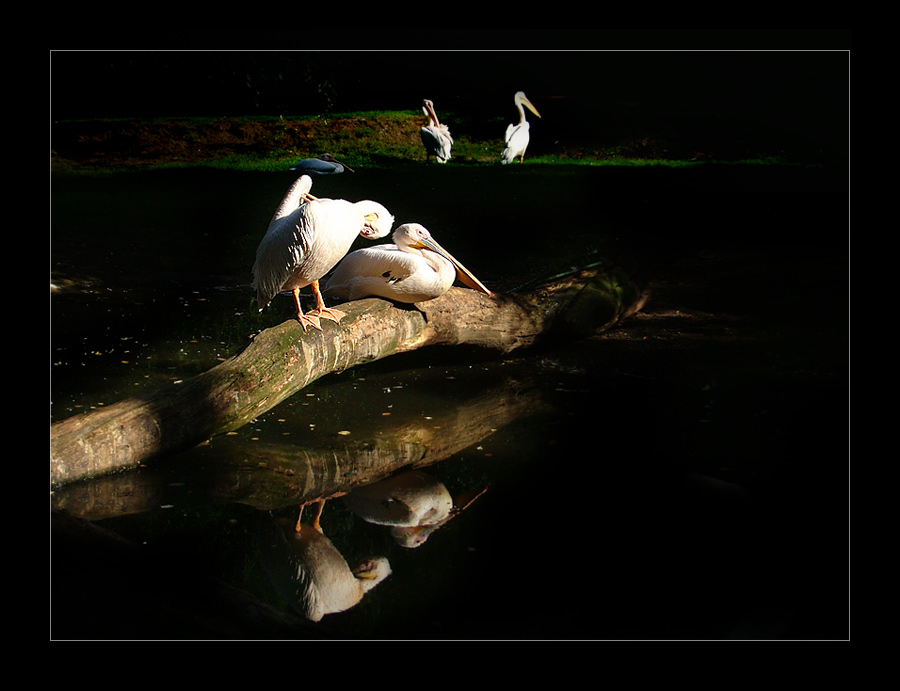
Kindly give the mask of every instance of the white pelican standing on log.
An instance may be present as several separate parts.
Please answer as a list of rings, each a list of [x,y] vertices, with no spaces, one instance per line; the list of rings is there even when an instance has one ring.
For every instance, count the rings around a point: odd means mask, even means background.
[[[537,117],[541,117],[537,110],[521,90],[515,94],[514,100],[519,113],[520,119],[518,124],[512,124],[508,125],[505,136],[505,147],[502,153],[502,164],[512,163],[517,157],[522,163],[530,138],[530,125],[526,119],[523,105],[533,112]]]
[[[310,176],[304,175],[294,182],[274,214],[267,231],[258,248],[253,269],[253,286],[256,290],[258,310],[262,311],[279,292],[288,291],[293,293],[299,321],[305,331],[308,324],[321,331],[320,317],[339,322],[347,313],[325,307],[318,281],[346,254],[358,234],[372,240],[389,234],[394,218],[382,204],[368,200],[354,203],[340,199],[318,199],[308,194],[312,184]],[[316,308],[304,315],[300,305],[299,290],[310,285],[316,302]]]
[[[349,166],[337,160],[330,153],[326,153],[318,158],[311,158],[303,159],[290,167],[290,170],[301,172],[305,174],[311,173],[316,174],[339,174],[345,171],[354,172]]]
[[[395,244],[378,245],[354,251],[344,258],[327,281],[325,291],[331,296],[345,300],[356,300],[364,297],[375,296],[406,303],[422,302],[436,298],[448,291],[456,279],[472,288],[490,296],[491,292],[467,269],[433,239],[429,231],[418,223],[409,223],[396,228],[392,237]]]
[[[432,101],[424,99],[422,109],[428,119],[428,123],[420,129],[420,135],[426,150],[426,159],[433,155],[439,163],[444,163],[450,159],[453,140],[446,125],[440,123],[436,115]]]

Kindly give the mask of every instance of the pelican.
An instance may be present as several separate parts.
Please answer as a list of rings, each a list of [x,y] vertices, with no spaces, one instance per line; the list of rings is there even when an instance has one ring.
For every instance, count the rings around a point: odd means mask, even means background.
[[[290,167],[291,171],[299,171],[304,173],[321,174],[339,174],[345,171],[354,172],[350,167],[334,158],[330,153],[326,153],[318,158],[309,158],[301,160]]]
[[[267,231],[258,248],[253,269],[253,286],[257,293],[257,306],[261,312],[280,291],[292,291],[299,321],[305,332],[308,324],[321,331],[320,317],[338,322],[347,314],[326,307],[319,288],[319,280],[346,254],[357,235],[372,239],[384,237],[390,230],[394,220],[386,208],[377,202],[367,200],[354,203],[339,199],[318,199],[308,194],[312,184],[310,176],[303,175],[292,185],[273,216]],[[316,307],[305,315],[300,307],[299,290],[310,285],[316,301]]]
[[[392,573],[389,561],[384,557],[371,557],[362,560],[353,570],[334,545],[323,533],[320,521],[324,500],[317,500],[318,509],[312,524],[301,523],[302,507],[295,526],[283,522],[279,523],[280,536],[277,540],[281,550],[286,550],[291,568],[291,577],[288,582],[276,577],[277,585],[289,598],[294,606],[309,620],[319,622],[325,615],[347,610],[357,605],[368,592],[388,577]],[[273,557],[268,557],[270,574],[274,574],[275,562]]]
[[[419,302],[434,299],[447,292],[457,278],[463,283],[490,296],[491,292],[457,260],[437,243],[425,227],[417,223],[408,223],[397,228],[391,236],[395,244],[383,244],[356,250],[345,257],[327,281],[325,291],[336,299],[353,300],[370,296],[376,296],[407,303]]]
[[[390,533],[398,544],[407,548],[416,548],[425,543],[430,535],[460,513],[485,492],[487,488],[461,495],[454,500],[444,484],[424,472],[414,470],[405,472],[373,484],[355,488],[343,497],[344,504],[355,514],[372,524],[390,526]]]
[[[502,153],[502,164],[512,163],[517,157],[523,163],[524,154],[529,142],[530,137],[529,133],[530,125],[526,120],[523,105],[533,112],[537,117],[541,117],[536,109],[523,92],[519,91],[515,95],[514,100],[520,116],[519,124],[513,125],[508,125],[505,136],[505,147]]]
[[[428,120],[428,124],[420,128],[420,135],[426,150],[426,159],[433,155],[439,163],[444,163],[452,157],[450,153],[453,142],[450,132],[446,125],[440,123],[436,115],[432,101],[424,99],[422,109]]]

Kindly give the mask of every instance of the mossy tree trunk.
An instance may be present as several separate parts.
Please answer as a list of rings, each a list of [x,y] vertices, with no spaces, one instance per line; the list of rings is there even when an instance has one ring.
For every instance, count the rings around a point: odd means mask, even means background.
[[[304,331],[295,319],[262,331],[241,352],[212,369],[180,384],[51,424],[51,485],[56,486],[139,465],[155,456],[187,448],[222,433],[236,429],[274,407],[320,377],[398,353],[435,345],[472,345],[504,353],[531,345],[549,333],[577,338],[610,327],[642,306],[646,294],[621,271],[604,267],[594,267],[550,282],[522,295],[495,294],[491,298],[471,290],[454,288],[436,300],[402,307],[374,297],[339,306],[348,314],[339,325],[323,320],[323,331]]]

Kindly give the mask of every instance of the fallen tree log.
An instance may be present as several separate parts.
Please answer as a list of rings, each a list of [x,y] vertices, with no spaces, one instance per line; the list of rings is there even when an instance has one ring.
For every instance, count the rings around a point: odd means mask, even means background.
[[[647,293],[620,269],[597,265],[547,283],[523,295],[497,294],[491,297],[457,287],[433,301],[403,306],[372,297],[339,306],[349,315],[339,324],[323,322],[323,331],[304,331],[295,319],[260,332],[241,352],[212,369],[178,385],[116,403],[101,410],[74,416],[51,425],[51,487],[137,466],[155,456],[187,448],[222,433],[237,429],[323,376],[395,354],[433,345],[470,345],[505,353],[526,347],[551,334],[578,338],[611,327],[643,306]]]

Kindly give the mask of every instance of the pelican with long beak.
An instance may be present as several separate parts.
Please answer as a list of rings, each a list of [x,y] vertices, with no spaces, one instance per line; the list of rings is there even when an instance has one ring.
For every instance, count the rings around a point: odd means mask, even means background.
[[[446,293],[457,279],[469,287],[490,296],[492,292],[454,257],[435,241],[428,230],[419,223],[407,223],[397,228],[391,236],[395,244],[386,244],[363,248],[350,253],[339,264],[327,281],[325,291],[329,296],[344,300],[354,300],[366,297],[380,297],[405,303],[421,302],[436,298]]]
[[[438,163],[444,163],[450,159],[453,140],[447,125],[439,123],[432,101],[424,99],[422,109],[428,120],[427,124],[420,129],[420,135],[426,151],[426,160],[431,156],[435,157]]]
[[[520,119],[518,124],[509,124],[505,134],[505,147],[502,152],[502,164],[510,164],[517,158],[523,162],[525,152],[530,140],[530,125],[526,119],[523,105],[533,112],[537,117],[541,117],[537,110],[521,90],[515,94],[514,101],[519,113]]]

